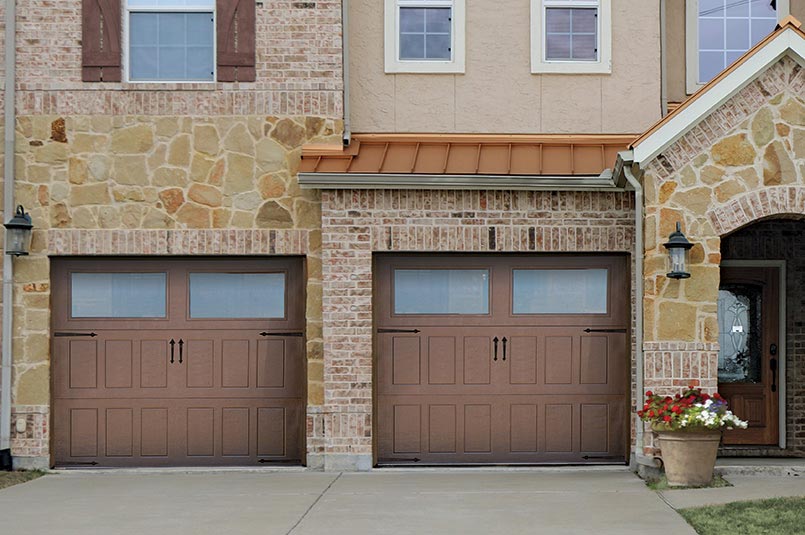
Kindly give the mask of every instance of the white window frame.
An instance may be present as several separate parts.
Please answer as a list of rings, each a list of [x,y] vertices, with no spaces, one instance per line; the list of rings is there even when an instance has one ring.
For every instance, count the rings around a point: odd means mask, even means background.
[[[385,0],[384,22],[385,30],[384,49],[386,73],[407,73],[460,74],[465,72],[465,25],[466,21],[465,0]],[[447,61],[433,60],[400,60],[399,55],[400,46],[399,13],[401,7],[452,7],[451,50],[451,60]]]
[[[698,14],[699,0],[686,0],[686,19],[685,34],[686,60],[685,64],[686,72],[686,91],[689,95],[694,93],[707,84],[698,82],[699,67]],[[778,23],[790,14],[790,0],[777,0],[777,17]]]
[[[555,0],[531,0],[531,70],[532,74],[548,73],[587,74],[611,74],[612,44],[611,0],[593,0],[577,1]],[[576,8],[598,8],[598,61],[568,60],[545,60],[545,39],[546,35],[545,22],[545,10],[551,7]]]
[[[217,78],[217,1],[211,7],[176,5],[142,7],[129,5],[129,0],[122,0],[124,5],[123,10],[123,39],[122,64],[124,71],[124,81],[131,84],[216,84]],[[150,13],[165,12],[169,13],[182,12],[212,13],[213,19],[213,71],[212,80],[131,80],[130,73],[130,45],[129,41],[130,35],[130,14],[137,13]]]

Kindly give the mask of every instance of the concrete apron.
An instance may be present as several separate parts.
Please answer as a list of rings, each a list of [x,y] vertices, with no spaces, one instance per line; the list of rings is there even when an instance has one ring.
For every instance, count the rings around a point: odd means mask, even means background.
[[[108,534],[294,534],[358,535],[363,534],[494,534],[573,533],[622,534],[651,532],[693,535],[693,531],[670,507],[627,469],[601,470],[520,469],[508,470],[378,470],[373,472],[337,474],[305,471],[244,471],[131,473],[110,470],[102,473],[60,472],[0,492],[0,514],[13,533]]]

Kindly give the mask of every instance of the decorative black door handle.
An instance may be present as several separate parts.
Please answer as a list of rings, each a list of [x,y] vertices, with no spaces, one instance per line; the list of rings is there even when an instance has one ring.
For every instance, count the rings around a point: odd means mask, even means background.
[[[179,345],[179,358],[178,362],[181,364],[183,362],[182,358],[183,354],[183,348],[184,342],[181,338],[178,343]]]
[[[771,376],[772,380],[771,391],[776,393],[777,388],[776,384],[777,374],[777,359],[773,358],[770,360]]]
[[[505,361],[506,361],[506,356],[507,338],[505,337],[502,338],[503,347],[503,351],[502,360]]]
[[[173,364],[174,362],[175,341],[174,339],[173,339],[171,339],[169,343],[171,347],[171,352],[170,363]]]
[[[495,336],[492,341],[493,341],[494,347],[494,353],[493,360],[496,361],[498,360],[497,353],[498,355],[498,345],[499,339]]]

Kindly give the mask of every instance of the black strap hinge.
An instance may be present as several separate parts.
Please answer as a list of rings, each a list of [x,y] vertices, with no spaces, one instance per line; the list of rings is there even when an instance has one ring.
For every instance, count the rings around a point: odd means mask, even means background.
[[[98,336],[97,333],[92,332],[88,333],[72,332],[55,332],[53,337],[94,337]]]
[[[260,332],[259,335],[266,337],[303,337],[305,333],[301,332]]]
[[[418,329],[377,329],[378,334],[379,333],[419,333],[422,332]]]
[[[583,332],[588,333],[625,333],[628,331],[625,329],[596,329],[588,328],[583,330]]]

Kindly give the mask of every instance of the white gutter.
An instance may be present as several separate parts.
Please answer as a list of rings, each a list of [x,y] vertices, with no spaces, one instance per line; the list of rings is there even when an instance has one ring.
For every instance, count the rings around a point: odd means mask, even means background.
[[[374,174],[352,173],[299,173],[298,178],[301,189],[425,189],[516,190],[539,190],[562,191],[582,190],[587,191],[624,191],[613,179],[613,172],[607,169],[597,176],[547,176],[519,175],[459,175],[437,174],[406,174],[378,173]]]
[[[342,140],[345,147],[350,145],[351,141],[350,101],[349,50],[349,18],[348,14],[349,10],[349,4],[348,0],[342,0],[342,72],[343,94],[343,106],[344,128],[343,136]]]
[[[636,400],[638,404],[642,403],[644,387],[644,357],[643,353],[644,305],[644,282],[643,277],[644,267],[644,198],[642,185],[632,171],[632,165],[634,164],[632,150],[619,153],[616,168],[616,176],[621,173],[635,192],[635,251],[634,255],[635,265],[635,365],[636,369],[635,388],[635,394],[640,397]],[[659,468],[659,463],[653,458],[643,454],[644,427],[638,416],[634,414],[636,433],[635,453],[634,458],[637,464],[655,468]]]
[[[5,0],[5,52],[4,135],[4,179],[3,190],[4,196],[3,213],[6,220],[14,211],[15,141],[15,126],[16,122],[15,107],[16,43],[16,0]],[[2,343],[0,367],[0,463],[10,463],[11,407],[12,342],[13,284],[13,265],[11,256],[3,253],[2,328]]]

